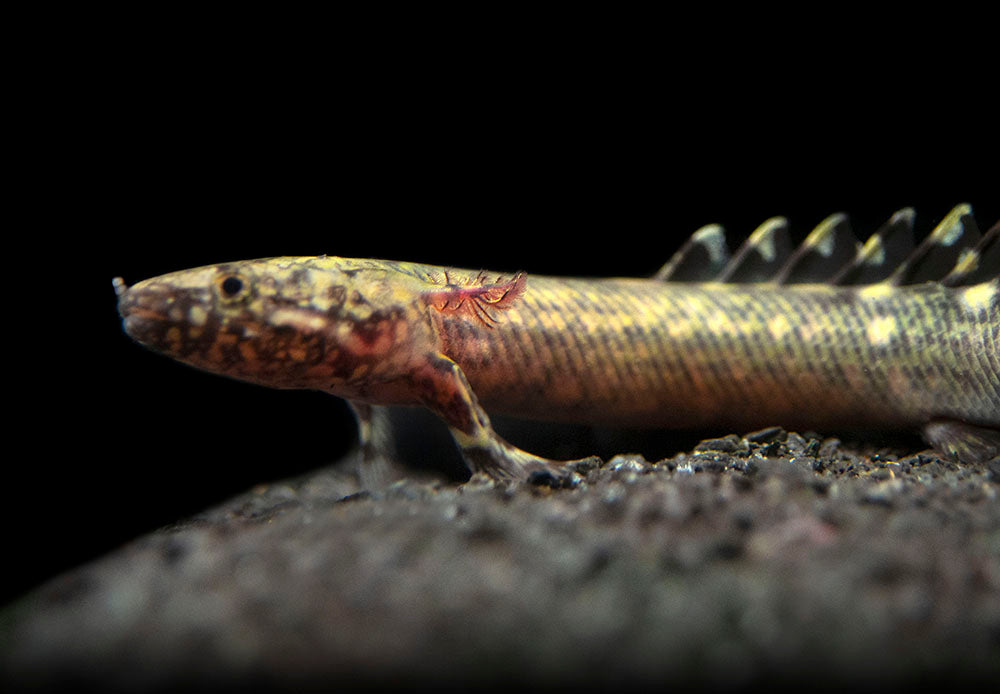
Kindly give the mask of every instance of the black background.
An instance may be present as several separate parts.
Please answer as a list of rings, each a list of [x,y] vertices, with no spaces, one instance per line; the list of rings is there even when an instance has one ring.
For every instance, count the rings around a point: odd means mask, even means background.
[[[930,88],[901,97],[889,80],[862,94],[832,66],[801,80],[798,76],[679,64],[639,45],[626,55],[532,51],[498,42],[489,50],[379,41],[352,43],[263,34],[203,37],[187,32],[131,33],[129,39],[97,44],[59,65],[27,110],[25,165],[18,187],[30,212],[18,228],[35,248],[18,260],[25,275],[10,284],[12,295],[31,298],[13,342],[31,359],[10,361],[13,380],[28,376],[28,389],[11,403],[4,530],[9,556],[7,597],[138,536],[262,483],[299,474],[337,459],[354,442],[353,423],[343,402],[322,393],[271,391],[196,371],[135,346],[120,330],[111,278],[132,282],[177,269],[256,256],[323,254],[387,258],[528,273],[643,276],[654,273],[691,231],[718,221],[739,241],[770,215],[786,215],[799,239],[831,212],[848,211],[862,239],[901,206],[917,207],[918,234],[924,234],[958,202],[971,202],[983,229],[1000,218],[995,135],[971,96]]]

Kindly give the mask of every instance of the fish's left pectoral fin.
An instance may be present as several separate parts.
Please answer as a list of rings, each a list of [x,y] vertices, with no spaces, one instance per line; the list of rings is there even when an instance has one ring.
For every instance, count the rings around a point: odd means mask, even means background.
[[[958,420],[944,419],[936,419],[923,426],[923,437],[936,450],[946,456],[965,464],[982,465],[1000,456],[1000,430],[969,424]]]
[[[582,463],[600,464],[600,459],[586,459],[579,461],[556,461],[533,455],[510,444],[495,432],[487,414],[480,405],[460,366],[444,355],[439,354],[431,357],[413,376],[421,401],[447,423],[467,465],[473,473],[482,473],[492,479],[500,481],[526,481],[546,486],[573,487],[581,478],[577,471]]]

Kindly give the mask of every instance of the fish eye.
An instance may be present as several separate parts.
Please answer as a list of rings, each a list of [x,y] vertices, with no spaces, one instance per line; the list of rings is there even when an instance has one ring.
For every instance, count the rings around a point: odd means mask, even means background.
[[[245,291],[247,284],[242,278],[236,275],[226,275],[216,283],[223,297],[227,299],[233,299],[238,297]]]

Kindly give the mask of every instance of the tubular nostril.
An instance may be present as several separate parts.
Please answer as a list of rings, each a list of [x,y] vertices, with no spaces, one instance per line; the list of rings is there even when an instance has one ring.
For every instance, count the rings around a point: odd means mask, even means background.
[[[114,277],[112,282],[116,295],[119,299],[124,295],[128,288],[124,281],[122,277]]]
[[[117,307],[119,315],[124,319],[128,317],[135,305],[134,297],[129,293],[129,289],[121,277],[115,277],[112,281],[117,298]]]

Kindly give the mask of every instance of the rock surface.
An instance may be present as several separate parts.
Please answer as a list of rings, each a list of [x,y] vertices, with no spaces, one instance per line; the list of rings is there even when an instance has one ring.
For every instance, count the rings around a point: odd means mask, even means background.
[[[360,492],[345,463],[286,483],[259,488],[59,577],[0,612],[0,671],[7,686],[66,685],[148,690],[182,686],[270,686],[290,689],[351,684],[582,684],[633,685],[695,683],[722,687],[785,682],[865,686],[995,681],[1000,672],[1000,464],[971,470],[927,454],[903,457],[772,430],[702,442],[691,452],[650,464],[640,456],[617,456],[567,490],[524,484],[508,488],[475,479],[466,484],[401,480],[377,493]]]

